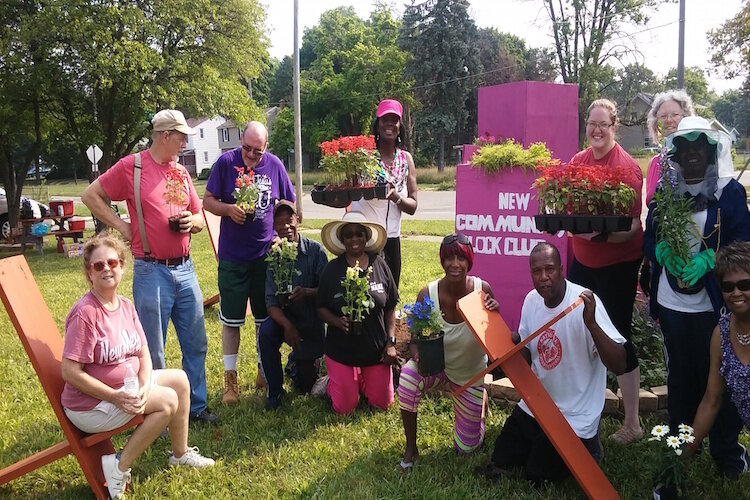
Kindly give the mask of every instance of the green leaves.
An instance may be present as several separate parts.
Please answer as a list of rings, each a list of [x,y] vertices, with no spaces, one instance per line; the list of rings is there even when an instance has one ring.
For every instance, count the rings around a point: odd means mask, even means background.
[[[369,290],[369,279],[372,273],[372,266],[368,267],[366,274],[359,266],[358,260],[353,267],[348,267],[345,276],[340,282],[344,290],[343,293],[336,294],[335,297],[344,297],[345,304],[341,309],[343,314],[347,315],[351,321],[361,322],[363,319],[375,305],[374,301]]]
[[[298,253],[298,244],[283,238],[282,240],[272,245],[265,259],[272,273],[276,289],[276,295],[284,293],[288,293],[292,291],[292,281],[294,275],[298,276],[302,274],[295,266]]]

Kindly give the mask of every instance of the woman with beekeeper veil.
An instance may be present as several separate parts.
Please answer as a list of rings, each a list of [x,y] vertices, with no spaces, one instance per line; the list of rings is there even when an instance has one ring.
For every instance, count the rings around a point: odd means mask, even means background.
[[[662,160],[662,176],[649,208],[644,237],[644,252],[651,262],[654,271],[651,278],[650,312],[660,323],[666,352],[669,420],[672,433],[677,431],[679,425],[692,423],[706,386],[709,370],[710,339],[724,304],[719,284],[713,272],[715,252],[734,241],[750,239],[750,221],[745,188],[735,180],[731,152],[731,141],[727,134],[712,129],[707,119],[689,115],[681,120],[676,131],[667,137]],[[728,477],[735,478],[746,469],[747,453],[736,440],[743,423],[729,397],[725,397],[717,418],[710,432],[710,451],[720,471]]]

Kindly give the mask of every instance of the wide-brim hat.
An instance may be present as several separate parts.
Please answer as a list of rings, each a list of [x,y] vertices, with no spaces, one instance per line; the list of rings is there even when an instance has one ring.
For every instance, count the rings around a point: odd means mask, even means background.
[[[676,131],[667,137],[667,147],[668,155],[672,156],[676,153],[678,145],[675,143],[675,139],[682,138],[689,142],[693,142],[697,140],[701,134],[705,135],[709,145],[715,147],[719,141],[720,132],[711,128],[710,122],[705,118],[698,116],[687,116],[681,120]]]
[[[341,221],[335,221],[327,223],[321,230],[321,236],[322,242],[326,249],[336,255],[342,255],[345,251],[345,247],[343,243],[342,232],[344,227],[349,224],[358,224],[365,228],[367,235],[367,239],[365,251],[377,253],[381,252],[385,245],[387,240],[387,234],[384,226],[376,222],[368,221],[364,215],[360,212],[354,211],[346,212]]]

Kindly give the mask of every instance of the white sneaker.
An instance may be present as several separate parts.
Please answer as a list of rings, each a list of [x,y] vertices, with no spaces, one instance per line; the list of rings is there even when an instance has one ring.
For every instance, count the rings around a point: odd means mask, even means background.
[[[310,392],[313,397],[326,397],[326,391],[329,380],[329,376],[327,375],[317,379]]]
[[[215,460],[200,455],[198,447],[188,447],[185,453],[181,457],[177,458],[172,454],[170,454],[169,461],[169,465],[172,466],[184,465],[197,468],[203,468],[215,465]]]
[[[102,455],[101,460],[103,473],[108,489],[111,498],[116,499],[121,498],[131,478],[130,469],[124,472],[119,470],[119,459],[116,454]]]

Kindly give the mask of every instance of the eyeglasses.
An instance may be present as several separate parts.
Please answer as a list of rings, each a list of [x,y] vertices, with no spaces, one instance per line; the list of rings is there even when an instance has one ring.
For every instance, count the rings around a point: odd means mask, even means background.
[[[471,240],[465,235],[460,233],[456,233],[447,236],[442,240],[442,245],[448,245],[456,241],[461,244],[467,245],[471,245]]]
[[[586,122],[586,127],[590,129],[597,129],[606,130],[611,127],[614,123],[600,122],[602,123],[596,122]]]
[[[670,114],[658,115],[657,114],[657,119],[662,122],[663,122],[669,119],[669,120],[676,121],[684,117],[684,114],[680,113],[668,113]]]
[[[355,230],[353,231],[343,231],[342,234],[342,238],[345,239],[350,239],[355,237],[360,238],[364,237],[366,233],[364,230]]]
[[[99,261],[89,264],[88,268],[93,268],[97,272],[101,272],[104,268],[105,264],[112,270],[116,269],[119,266],[124,262],[120,259],[108,259],[105,261]]]
[[[254,148],[248,145],[244,144],[243,143],[242,148],[246,153],[255,155],[256,156],[260,156],[264,154],[265,148],[264,149]]]
[[[732,293],[736,287],[739,291],[744,292],[750,290],[750,279],[744,279],[736,282],[726,281],[722,281],[720,285],[721,291],[724,293]]]

